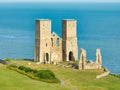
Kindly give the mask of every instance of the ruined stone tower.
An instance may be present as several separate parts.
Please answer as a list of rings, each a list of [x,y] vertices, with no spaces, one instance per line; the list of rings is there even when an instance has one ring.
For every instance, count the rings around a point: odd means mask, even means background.
[[[65,20],[62,21],[62,38],[59,37],[55,32],[51,33],[51,20],[45,19],[39,19],[41,20],[36,20],[36,27],[35,48],[34,59],[36,62],[40,62],[41,64],[41,62],[50,63],[64,61],[62,60],[71,61],[78,60],[78,48],[77,44],[76,27],[76,20],[71,19]]]
[[[62,44],[63,56],[63,60],[70,61],[74,60],[78,60],[78,47],[77,42],[76,29],[77,25],[76,27],[76,20],[72,19],[65,19],[67,20],[62,20]]]
[[[35,45],[35,53],[34,60],[37,62],[41,62],[50,61],[50,52],[51,40],[50,36],[51,38],[51,20],[45,19],[39,19],[41,20],[36,20],[36,30]]]
[[[41,20],[36,20],[36,30],[35,41],[35,45],[34,60],[37,62],[44,62],[46,64],[50,63],[57,64],[62,61],[73,61],[78,60],[78,52],[77,37],[76,33],[77,29],[76,20],[72,19],[66,19],[62,20],[62,38],[59,36],[54,32],[51,33],[51,20],[45,19],[39,19]],[[80,50],[80,57],[79,64],[78,66],[79,70],[90,69],[101,69],[102,67],[102,56],[99,48],[97,49],[96,50],[96,62],[94,62],[91,60],[87,60],[86,55],[86,50],[82,48]]]

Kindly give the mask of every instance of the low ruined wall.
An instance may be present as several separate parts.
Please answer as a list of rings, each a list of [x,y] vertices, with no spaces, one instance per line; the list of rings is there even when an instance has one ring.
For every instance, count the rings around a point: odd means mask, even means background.
[[[101,69],[101,65],[100,64],[92,63],[93,64],[89,64],[85,65],[85,69]]]
[[[101,74],[96,76],[97,79],[104,77],[109,75],[110,72],[108,71],[106,72],[105,72]]]

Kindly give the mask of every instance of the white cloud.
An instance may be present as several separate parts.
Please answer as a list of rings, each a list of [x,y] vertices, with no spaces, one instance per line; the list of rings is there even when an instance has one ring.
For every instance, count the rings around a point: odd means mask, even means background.
[[[120,2],[120,0],[0,0],[0,2]]]

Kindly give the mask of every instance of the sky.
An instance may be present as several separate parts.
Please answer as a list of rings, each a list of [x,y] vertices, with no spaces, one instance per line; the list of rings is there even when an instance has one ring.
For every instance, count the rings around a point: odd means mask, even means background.
[[[0,0],[0,2],[97,2],[100,3],[98,2],[107,3],[120,2],[120,0]]]

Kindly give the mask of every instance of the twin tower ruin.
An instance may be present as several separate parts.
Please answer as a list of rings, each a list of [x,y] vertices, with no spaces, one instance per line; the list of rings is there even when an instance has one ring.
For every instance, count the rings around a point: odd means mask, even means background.
[[[56,62],[65,61],[71,61],[78,60],[78,47],[77,43],[76,28],[77,27],[76,24],[76,20],[72,19],[68,19],[62,20],[62,38],[59,37],[55,32],[51,33],[51,20],[45,19],[39,19],[41,20],[36,20],[36,29],[35,46],[35,51],[34,60],[37,62],[45,62],[50,63],[56,61]]]
[[[76,28],[77,28],[76,24],[76,20],[72,19],[68,19],[62,20],[62,38],[59,37],[55,32],[51,33],[51,20],[45,19],[39,19],[41,20],[36,20],[36,29],[35,46],[35,51],[34,60],[37,62],[51,63],[54,62],[69,61],[73,61],[78,60],[78,47],[77,43]],[[81,48],[80,53],[81,53],[80,55],[79,66],[78,64],[79,69],[101,69],[102,63],[102,57],[99,49],[96,50],[96,62],[94,62],[91,60],[87,60],[86,57],[86,52],[85,50]]]

